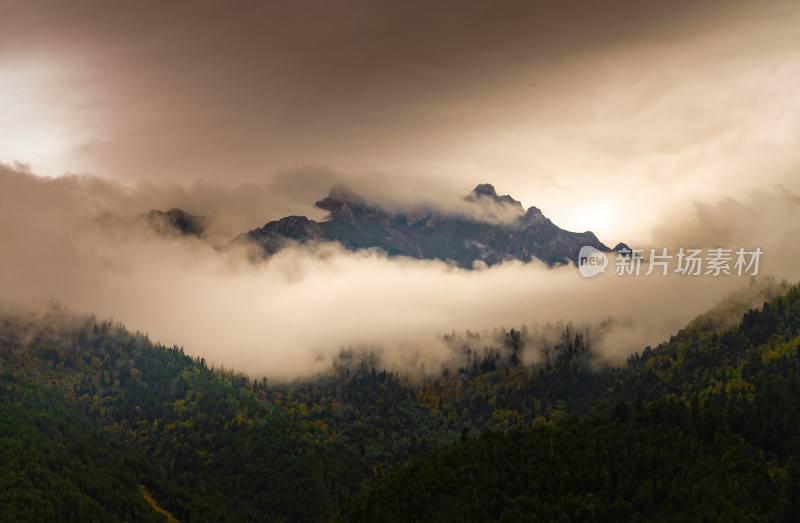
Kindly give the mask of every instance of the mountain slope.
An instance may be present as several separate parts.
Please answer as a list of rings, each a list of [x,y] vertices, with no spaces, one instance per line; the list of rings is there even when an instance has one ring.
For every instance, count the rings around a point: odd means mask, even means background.
[[[485,432],[479,439],[468,438],[442,451],[423,455],[362,491],[347,508],[342,519],[351,521],[785,521],[796,509],[796,471],[777,470],[762,450],[713,420],[715,432],[709,438],[706,431],[711,413],[703,408],[692,410],[679,400],[664,400],[621,419],[606,416],[504,433]]]
[[[263,400],[263,388],[242,377],[228,381],[207,368],[202,360],[189,358],[179,349],[154,345],[141,335],[132,334],[120,327],[54,312],[47,317],[31,319],[14,315],[0,317],[0,369],[29,378],[72,399],[71,407],[143,455],[152,467],[161,471],[147,486],[161,506],[182,521],[311,521],[322,515],[335,513],[345,496],[353,493],[369,471],[365,463],[353,452],[337,443],[320,441],[314,430],[298,423]]]
[[[73,521],[77,522],[146,521],[166,521],[142,499],[138,484],[146,480],[147,468],[142,456],[95,425],[86,417],[74,411],[61,395],[51,389],[44,388],[8,373],[0,373],[0,507],[0,521]]]
[[[800,321],[800,288],[796,287],[784,295],[746,313],[738,326],[724,331],[685,330],[662,345],[633,356],[624,368],[606,370],[593,377],[592,413],[557,424],[499,433],[484,432],[478,440],[463,435],[461,442],[438,452],[422,455],[363,489],[345,511],[343,519],[353,521],[399,520],[438,521],[471,519],[618,520],[682,521],[695,520],[773,521],[791,519],[800,507]]]
[[[411,209],[404,213],[392,214],[369,204],[353,193],[340,188],[334,188],[328,197],[316,202],[316,206],[329,212],[328,221],[316,222],[303,217],[293,216],[274,221],[239,237],[238,241],[248,240],[258,245],[266,257],[279,250],[289,239],[300,242],[337,241],[349,249],[380,248],[390,255],[405,256],[421,259],[436,259],[453,261],[464,267],[472,267],[477,261],[491,265],[513,259],[528,262],[535,258],[551,264],[575,261],[581,246],[589,245],[604,251],[610,250],[590,232],[574,233],[559,228],[543,215],[537,207],[530,207],[526,212],[520,203],[507,195],[499,196],[492,185],[480,184],[465,199],[474,215],[447,214],[426,209]]]
[[[518,519],[523,514],[535,514],[546,520],[569,518],[683,520],[691,513],[701,519],[786,520],[800,494],[800,310],[800,287],[746,313],[737,326],[725,329],[718,321],[694,323],[654,349],[648,347],[620,367],[603,367],[584,334],[568,326],[545,347],[535,365],[524,365],[523,352],[538,342],[525,330],[499,330],[492,336],[447,337],[459,357],[435,375],[423,378],[381,371],[379,361],[345,351],[330,374],[302,383],[272,385],[229,372],[209,370],[201,359],[188,358],[180,349],[159,346],[118,326],[56,311],[42,317],[0,314],[0,369],[64,395],[73,415],[90,419],[146,460],[134,477],[151,491],[159,504],[181,520],[313,521],[323,517],[373,521],[403,513],[407,519],[445,519],[447,507],[464,507],[465,515]],[[26,429],[58,449],[59,433],[37,422]],[[7,447],[23,448],[25,437],[13,432]],[[103,476],[105,461],[93,461],[91,467]],[[131,496],[132,478],[120,490]],[[35,486],[26,484],[23,491],[37,492]]]

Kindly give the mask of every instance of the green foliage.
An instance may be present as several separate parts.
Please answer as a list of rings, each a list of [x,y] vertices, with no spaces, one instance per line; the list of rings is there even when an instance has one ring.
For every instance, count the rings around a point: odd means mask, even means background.
[[[720,431],[709,440],[702,422],[692,416],[684,402],[674,399],[662,400],[625,420],[609,417],[592,417],[524,431],[517,429],[504,433],[486,431],[478,439],[467,439],[444,450],[419,457],[360,492],[344,513],[342,520],[365,521],[572,520],[635,521],[737,520],[762,521],[786,520],[794,509],[795,487],[786,473],[773,474],[763,452],[729,431]],[[709,414],[702,409],[695,413],[701,418]]]
[[[147,466],[143,457],[95,425],[87,418],[75,412],[57,392],[30,383],[8,373],[1,373],[0,378],[0,508],[0,521],[73,521],[77,522],[144,521],[166,521],[147,505],[140,493],[138,485],[147,478]]]
[[[0,367],[6,387],[0,417],[3,441],[3,485],[11,485],[0,498],[19,519],[49,519],[54,510],[76,520],[142,520],[162,518],[143,501],[137,485],[145,484],[159,504],[183,521],[315,521],[321,519],[446,519],[764,520],[787,519],[796,512],[800,474],[800,289],[796,288],[744,316],[738,326],[724,330],[696,322],[656,348],[647,347],[618,368],[602,367],[583,333],[566,327],[559,341],[543,349],[541,362],[524,365],[525,331],[502,331],[482,350],[473,349],[480,339],[469,339],[461,361],[437,376],[416,379],[375,368],[372,363],[341,365],[330,375],[304,383],[277,386],[223,369],[214,370],[175,347],[166,348],[108,322],[76,318],[56,309],[43,318],[0,315]]]
[[[435,449],[455,440],[459,434],[451,420],[438,416],[417,402],[413,387],[392,372],[369,370],[363,362],[353,373],[327,382],[273,388],[276,404],[282,407],[292,416],[324,438],[336,441],[346,446],[363,459],[375,470],[389,470],[419,453]]]
[[[667,343],[631,357],[625,367],[589,374],[579,388],[556,388],[558,394],[590,393],[581,401],[572,396],[573,418],[560,424],[539,426],[528,431],[484,432],[479,439],[465,438],[448,448],[419,457],[363,489],[346,509],[342,519],[367,521],[382,520],[534,519],[551,520],[741,520],[766,521],[790,519],[796,513],[800,482],[800,352],[800,288],[794,288],[781,297],[745,314],[739,327],[720,332],[697,329],[677,334]],[[566,377],[568,373],[538,372],[533,382],[547,376]],[[574,416],[583,408],[603,415]]]
[[[74,407],[132,447],[140,450],[163,474],[163,481],[152,481],[149,487],[158,502],[180,520],[241,521],[284,520],[305,521],[336,512],[345,496],[354,492],[371,471],[368,465],[347,447],[335,441],[320,441],[313,432],[269,404],[236,376],[222,377],[206,367],[204,361],[186,356],[181,349],[153,345],[143,337],[106,323],[89,322],[62,330],[57,346],[35,338],[25,350],[4,350],[5,365],[62,391],[73,399]]]

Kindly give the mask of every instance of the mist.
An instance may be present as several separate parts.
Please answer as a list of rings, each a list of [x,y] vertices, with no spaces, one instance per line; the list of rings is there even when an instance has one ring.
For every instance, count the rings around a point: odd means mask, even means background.
[[[251,263],[242,249],[217,249],[213,242],[193,237],[166,237],[145,227],[97,219],[109,213],[131,217],[148,210],[152,203],[171,208],[190,203],[189,211],[225,217],[224,209],[237,207],[236,195],[247,194],[237,213],[257,215],[257,206],[246,204],[252,194],[239,186],[204,192],[190,187],[153,185],[128,187],[94,177],[40,178],[18,167],[4,166],[0,171],[0,239],[5,254],[0,261],[0,282],[3,305],[28,306],[55,299],[78,313],[91,313],[118,321],[165,344],[183,346],[188,354],[204,357],[209,363],[279,380],[308,376],[329,369],[340,350],[364,346],[379,350],[388,367],[407,370],[435,369],[451,355],[443,337],[444,333],[541,326],[561,321],[591,327],[614,317],[624,328],[609,330],[592,347],[613,362],[663,340],[732,291],[751,285],[748,277],[615,276],[613,259],[605,274],[590,279],[582,278],[574,266],[549,267],[542,263],[509,262],[478,270],[467,270],[438,261],[388,257],[378,250],[348,251],[337,244],[291,245],[261,263]],[[800,211],[797,198],[784,190],[756,193],[739,202],[727,200],[715,206],[698,205],[695,212],[660,233],[665,245],[749,247],[759,246],[765,251],[758,276],[798,279],[796,264],[797,248],[798,220],[790,218]],[[275,212],[266,201],[263,213]]]

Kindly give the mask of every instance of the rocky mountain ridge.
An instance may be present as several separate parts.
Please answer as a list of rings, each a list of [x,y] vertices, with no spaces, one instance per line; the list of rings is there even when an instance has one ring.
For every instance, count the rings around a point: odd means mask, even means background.
[[[335,187],[328,196],[314,205],[329,212],[327,219],[319,222],[300,216],[290,216],[274,221],[237,237],[236,242],[248,241],[257,246],[263,256],[268,257],[293,240],[298,243],[337,241],[348,249],[380,248],[392,256],[406,256],[419,259],[438,259],[453,262],[462,267],[474,267],[484,264],[489,266],[512,259],[528,262],[535,258],[552,265],[575,261],[582,246],[589,245],[606,252],[611,251],[590,231],[579,233],[566,231],[553,224],[537,207],[523,208],[522,204],[508,195],[499,196],[492,184],[480,184],[464,199],[478,210],[488,210],[490,218],[481,218],[479,212],[472,216],[419,208],[400,213],[391,213],[366,202],[356,194],[342,187]]]

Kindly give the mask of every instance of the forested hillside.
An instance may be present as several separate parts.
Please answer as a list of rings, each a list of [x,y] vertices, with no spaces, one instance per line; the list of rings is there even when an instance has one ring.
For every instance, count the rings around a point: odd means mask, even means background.
[[[0,378],[0,498],[0,519],[7,521],[52,521],[99,522],[122,521],[161,521],[165,520],[151,509],[141,496],[138,485],[151,473],[143,457],[78,413],[55,391],[31,383],[9,373],[1,373]]]
[[[747,313],[738,327],[724,332],[682,333],[657,348],[631,358],[626,368],[597,374],[595,389],[597,400],[591,414],[560,424],[506,432],[486,431],[477,440],[466,437],[446,449],[421,456],[363,490],[346,511],[346,520],[442,520],[487,519],[516,520],[531,517],[547,520],[644,520],[683,521],[687,519],[768,521],[793,519],[800,493],[800,353],[800,289],[794,288],[786,295]]]
[[[321,514],[333,513],[347,495],[355,491],[368,472],[363,463],[350,450],[335,442],[321,441],[313,431],[263,400],[264,390],[230,383],[207,368],[202,360],[192,360],[179,349],[154,345],[140,335],[134,335],[117,326],[91,319],[79,324],[69,317],[50,317],[31,323],[14,317],[5,319],[2,358],[4,371],[29,377],[48,387],[52,394],[69,398],[72,409],[92,419],[99,426],[145,456],[159,474],[141,479],[159,502],[179,519],[216,521],[271,520],[310,520]],[[4,470],[17,466],[4,461]],[[27,415],[38,415],[31,407]],[[106,509],[117,509],[112,502]]]
[[[77,317],[55,307],[42,315],[4,314],[0,320],[0,361],[3,384],[0,417],[3,427],[2,475],[4,503],[16,519],[50,519],[53,513],[75,514],[75,520],[163,520],[141,497],[140,484],[179,521],[268,521],[458,519],[639,519],[684,520],[688,513],[701,519],[765,520],[784,519],[796,509],[800,453],[800,288],[795,289],[745,314],[737,326],[727,329],[695,322],[655,349],[646,347],[620,367],[605,367],[583,332],[569,325],[532,365],[523,356],[531,338],[524,329],[501,331],[481,349],[463,349],[460,337],[450,339],[459,357],[435,375],[419,376],[385,370],[373,359],[344,353],[328,375],[286,385],[217,369],[175,347],[165,348],[109,322]]]

